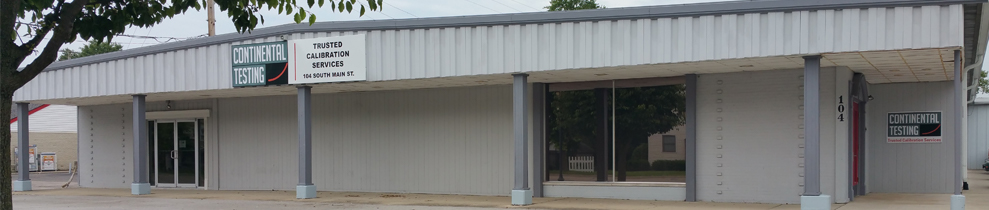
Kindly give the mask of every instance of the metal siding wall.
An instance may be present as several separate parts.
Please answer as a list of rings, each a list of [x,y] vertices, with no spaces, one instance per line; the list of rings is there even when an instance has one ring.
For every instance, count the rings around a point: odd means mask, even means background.
[[[803,179],[803,154],[802,93],[803,83],[801,70],[775,70],[771,71],[700,75],[698,81],[698,130],[697,134],[698,176],[698,199],[703,201],[736,202],[799,203]],[[821,132],[822,190],[825,194],[834,195],[835,185],[835,112],[832,108],[836,101],[833,87],[835,83],[835,68],[822,68]]]
[[[984,104],[968,105],[968,115],[967,119],[968,127],[967,131],[968,135],[967,142],[968,140],[967,155],[968,169],[972,169],[981,170],[989,152],[989,105]]]
[[[482,87],[314,95],[313,171],[314,181],[320,191],[358,191],[436,193],[490,195],[505,195],[511,189],[511,92],[509,86],[486,86]],[[219,158],[220,188],[226,190],[294,189],[297,172],[297,159],[296,150],[295,96],[220,99]]]
[[[320,190],[333,191],[362,191],[494,195],[506,195],[511,189],[511,92],[509,86],[488,86],[483,87],[402,91],[367,93],[315,95],[313,102],[314,128],[314,182]]]
[[[80,124],[79,141],[79,164],[80,186],[94,188],[129,188],[132,180],[132,150],[131,107],[123,104],[107,105],[79,107]]]
[[[56,105],[51,105],[29,116],[29,124],[30,132],[57,133],[77,133],[77,109],[75,106]],[[17,132],[18,127],[18,123],[11,123],[11,132]]]
[[[931,82],[929,83],[909,83],[870,85],[869,92],[876,98],[867,104],[867,146],[866,150],[868,191],[876,193],[951,193],[953,189],[952,183],[954,178],[953,165],[954,144],[958,138],[954,136],[954,132],[942,132],[943,142],[938,144],[892,144],[886,143],[886,117],[889,112],[920,111],[942,111],[942,127],[947,131],[954,127],[953,90],[952,82]]]
[[[469,27],[309,33],[288,35],[293,39],[360,34],[368,34],[367,55],[368,61],[368,81],[398,80],[598,67],[667,63],[840,52],[955,47],[962,46],[962,5],[807,11],[630,20],[552,23],[532,25],[484,26]],[[67,85],[71,89],[81,89],[80,93],[70,97],[86,97],[103,95],[222,89],[230,89],[230,45],[276,41],[276,36],[205,47],[186,49],[138,57],[133,70],[114,61],[67,69],[44,72],[30,85],[16,92],[14,99],[18,101],[66,98],[57,94]],[[113,84],[124,81],[122,71],[136,71],[148,87],[133,90]],[[215,78],[213,83],[205,84],[198,77]],[[78,73],[90,78],[71,77]],[[540,59],[526,59],[533,56],[537,53]],[[70,75],[61,71],[73,71]]]

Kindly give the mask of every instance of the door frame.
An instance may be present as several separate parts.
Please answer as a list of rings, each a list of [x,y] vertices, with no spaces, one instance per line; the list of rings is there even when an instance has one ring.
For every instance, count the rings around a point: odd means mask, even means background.
[[[197,118],[191,118],[193,119],[157,120],[148,120],[156,122],[155,123],[154,149],[155,169],[155,187],[160,188],[198,188],[199,184],[199,177],[201,172],[199,170],[199,159],[201,158],[198,152],[199,148],[199,133],[198,126],[199,126]],[[158,176],[160,173],[160,169],[158,168],[160,155],[159,154],[158,143],[163,139],[159,139],[157,133],[158,133],[157,126],[163,123],[169,123],[173,124],[173,135],[172,142],[174,150],[172,152],[177,153],[180,144],[179,143],[178,133],[179,123],[193,123],[194,127],[193,141],[194,157],[194,167],[193,169],[195,178],[193,183],[179,183],[179,167],[180,163],[177,161],[173,161],[174,172],[172,183],[163,187],[160,183],[162,179]],[[179,154],[175,154],[177,157]]]
[[[198,155],[199,145],[196,145],[196,155],[197,157],[195,171],[204,178],[201,184],[198,176],[195,184],[191,185],[178,186],[177,182],[174,187],[160,187],[155,183],[150,183],[159,188],[192,188],[207,189],[211,181],[208,173],[210,166],[210,161],[209,156],[210,150],[209,143],[210,139],[209,136],[210,132],[209,123],[211,110],[207,109],[199,109],[195,110],[158,111],[145,112],[146,123],[153,122],[157,128],[157,121],[190,121],[198,124],[197,119],[202,119],[203,133],[199,134],[199,129],[196,129],[196,137],[198,142],[200,134],[202,137],[204,154]],[[155,153],[157,153],[157,134],[153,139],[149,139],[149,143],[154,144],[155,149]],[[149,172],[158,165],[148,166],[146,173],[150,176],[157,176],[157,173],[153,175]],[[156,155],[150,159],[154,159],[157,165],[157,155],[155,154],[146,154],[149,156]],[[199,159],[203,159],[201,167],[205,170],[200,170]],[[159,181],[156,177],[155,182]],[[147,128],[150,130],[155,128]],[[175,131],[178,131],[176,126]]]

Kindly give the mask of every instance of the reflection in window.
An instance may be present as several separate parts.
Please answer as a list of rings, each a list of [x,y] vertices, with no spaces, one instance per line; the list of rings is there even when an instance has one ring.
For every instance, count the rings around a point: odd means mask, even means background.
[[[685,99],[684,85],[668,85],[664,86],[620,88],[589,88],[582,90],[557,91],[547,94],[547,153],[548,181],[619,181],[642,182],[683,182],[685,178],[685,156],[684,149],[678,147],[686,144],[677,141],[685,137],[683,126],[685,122]]]
[[[662,151],[665,152],[676,152],[676,136],[670,135],[663,135],[662,144]]]

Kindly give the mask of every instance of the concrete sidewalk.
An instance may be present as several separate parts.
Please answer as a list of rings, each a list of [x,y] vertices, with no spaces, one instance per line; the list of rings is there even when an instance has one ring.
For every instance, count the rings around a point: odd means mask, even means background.
[[[578,198],[534,198],[534,205],[523,207],[514,207],[510,205],[510,198],[506,196],[475,196],[453,195],[375,193],[337,192],[319,192],[316,199],[297,200],[293,191],[218,191],[153,189],[151,195],[135,196],[130,194],[129,189],[95,189],[75,188],[71,189],[54,189],[15,193],[16,203],[47,198],[76,198],[90,196],[108,196],[114,198],[97,199],[93,200],[117,199],[119,204],[125,203],[166,202],[170,199],[184,199],[175,202],[185,202],[187,206],[196,204],[185,200],[214,200],[219,203],[228,202],[236,203],[245,201],[256,202],[264,202],[276,206],[296,206],[321,206],[328,207],[344,205],[365,205],[403,207],[445,207],[478,208],[573,209],[674,209],[697,210],[720,209],[799,209],[799,205],[727,203],[650,201]],[[949,194],[888,194],[874,193],[866,196],[857,197],[853,203],[832,205],[834,209],[849,210],[863,210],[886,209],[909,210],[949,209]],[[965,192],[967,199],[967,209],[989,209],[989,171],[969,171],[969,182],[971,190]],[[263,204],[252,205],[265,209]],[[350,206],[354,208],[365,208],[356,206]],[[196,206],[206,208],[209,206]]]

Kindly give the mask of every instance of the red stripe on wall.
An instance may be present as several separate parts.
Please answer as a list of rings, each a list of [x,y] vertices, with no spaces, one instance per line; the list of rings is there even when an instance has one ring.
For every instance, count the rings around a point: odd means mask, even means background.
[[[49,106],[49,104],[44,104],[40,106],[33,109],[29,111],[29,115],[33,114]],[[10,122],[11,124],[17,122],[18,118],[14,117],[16,118],[11,119]]]

